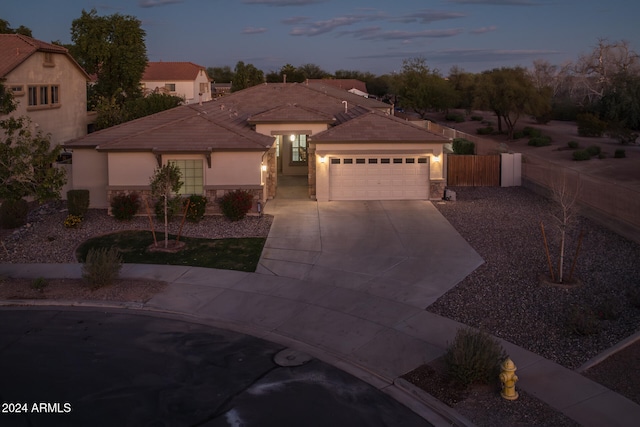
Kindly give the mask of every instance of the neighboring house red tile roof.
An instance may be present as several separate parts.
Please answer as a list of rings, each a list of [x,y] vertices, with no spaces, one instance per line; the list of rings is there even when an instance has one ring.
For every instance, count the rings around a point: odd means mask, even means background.
[[[192,81],[196,79],[200,71],[204,70],[206,76],[206,71],[205,67],[189,62],[148,62],[141,81]],[[210,81],[208,74],[206,78]]]
[[[48,43],[19,34],[0,34],[0,78],[3,78],[27,59],[36,52],[47,52],[65,55],[74,64],[79,68],[89,81],[89,77],[85,72],[70,55],[67,49],[61,46]]]
[[[100,151],[208,152],[219,150],[265,150],[273,144],[275,138],[254,132],[253,123],[273,123],[314,122],[335,123],[330,129],[311,138],[315,141],[360,141],[432,141],[445,142],[446,138],[379,111],[383,109],[390,110],[390,105],[341,91],[336,95],[337,89],[315,84],[285,83],[255,85],[214,101],[205,102],[201,105],[185,105],[93,133],[65,144],[65,148],[96,147]]]
[[[308,82],[311,83],[320,83],[325,85],[330,86],[347,91],[352,89],[356,89],[362,92],[367,93],[366,83],[356,79],[309,79]]]

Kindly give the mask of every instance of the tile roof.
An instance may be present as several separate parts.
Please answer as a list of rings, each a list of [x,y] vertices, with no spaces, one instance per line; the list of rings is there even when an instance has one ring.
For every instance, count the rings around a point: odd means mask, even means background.
[[[67,56],[72,63],[76,65],[89,80],[89,76],[86,73],[71,56],[66,48],[61,46],[48,43],[26,36],[18,34],[0,34],[0,78],[4,78],[5,76],[37,51],[61,54]]]
[[[310,137],[310,142],[436,142],[441,143],[448,142],[449,139],[415,124],[375,110],[366,110],[356,107],[352,113],[353,117],[337,117],[340,124]]]
[[[431,141],[444,142],[446,139],[425,129],[379,111],[383,109],[388,110],[390,105],[364,98],[338,89],[326,90],[326,86],[313,84],[285,83],[255,85],[214,101],[182,106],[93,133],[65,144],[65,148],[94,147],[101,151],[130,151],[203,152],[219,150],[265,150],[273,144],[275,138],[256,133],[252,125],[256,123],[299,122],[320,122],[334,125],[328,130],[313,136],[311,140],[326,141]]]
[[[192,81],[196,79],[200,70],[206,71],[205,67],[189,62],[148,62],[141,81],[165,81],[169,80],[182,81]],[[210,80],[208,76],[206,77]]]

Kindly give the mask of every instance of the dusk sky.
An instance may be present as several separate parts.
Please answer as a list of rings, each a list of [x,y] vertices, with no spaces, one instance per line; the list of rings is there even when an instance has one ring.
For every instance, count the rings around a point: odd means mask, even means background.
[[[577,60],[579,55],[591,52],[600,38],[612,41],[626,40],[635,51],[640,50],[640,2],[627,0],[276,0],[68,0],[53,2],[49,0],[2,0],[0,15],[13,28],[23,25],[31,29],[35,38],[48,42],[55,40],[70,43],[71,22],[80,16],[82,10],[96,9],[99,15],[123,14],[133,16],[140,20],[145,31],[149,61],[190,61],[206,67],[229,65],[232,69],[239,60],[252,64],[267,73],[289,63],[295,66],[312,63],[331,73],[339,69],[369,71],[375,74],[383,74],[401,70],[403,59],[423,57],[431,68],[438,68],[445,76],[454,64],[467,71],[476,72],[503,66],[531,66],[535,59],[544,59],[555,65]]]

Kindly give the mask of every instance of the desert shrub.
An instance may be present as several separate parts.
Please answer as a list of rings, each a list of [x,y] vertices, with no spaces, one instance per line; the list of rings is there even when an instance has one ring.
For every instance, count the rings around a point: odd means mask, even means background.
[[[90,249],[87,254],[82,269],[82,276],[88,282],[90,289],[95,289],[112,284],[117,278],[122,267],[122,260],[117,248],[113,247],[109,248],[104,248]]]
[[[445,120],[448,121],[453,121],[457,123],[463,123],[465,120],[464,116],[462,114],[458,113],[449,113],[445,115]]]
[[[458,384],[465,386],[475,383],[490,383],[498,378],[501,363],[506,357],[506,353],[498,342],[486,333],[481,331],[476,331],[468,328],[458,329],[453,343],[447,349],[443,357],[449,377]]]
[[[577,150],[572,153],[573,160],[578,161],[590,160],[591,156],[587,150]]]
[[[470,115],[470,120],[475,121],[482,121],[483,119],[483,117],[478,115],[472,115],[471,117]]]
[[[553,120],[566,121],[575,121],[578,113],[580,112],[580,108],[573,102],[566,101],[564,102],[554,102],[552,105],[551,115]]]
[[[529,137],[532,138],[538,137],[542,137],[542,131],[539,129],[529,126],[527,126],[523,128],[524,135]]]
[[[576,120],[578,128],[578,135],[586,137],[597,137],[602,136],[607,127],[606,122],[599,119],[596,115],[589,113],[578,114]]]
[[[36,290],[40,292],[43,292],[44,288],[48,285],[47,280],[42,277],[38,277],[31,282],[31,288]]]
[[[222,198],[219,199],[219,203],[222,211],[225,217],[232,221],[237,221],[244,218],[251,208],[252,207],[253,197],[251,193],[245,190],[235,190],[225,194]]]
[[[27,201],[23,199],[7,199],[9,200],[4,200],[0,206],[0,226],[3,228],[11,229],[23,226],[27,221],[28,210],[29,210]]]
[[[207,199],[206,197],[199,195],[191,195],[188,199],[185,199],[184,204],[186,205],[187,200],[189,201],[189,206],[186,217],[188,221],[193,222],[198,222],[203,219],[206,211]]]
[[[133,192],[134,193],[124,194],[125,193],[118,194],[112,198],[111,202],[112,214],[118,220],[130,220],[137,214],[140,204],[140,200],[137,193]]]
[[[461,155],[473,155],[475,152],[475,145],[473,142],[463,138],[454,138],[452,145],[453,153]]]
[[[598,155],[598,159],[605,159],[606,157],[606,153],[602,152],[599,154]]]
[[[536,123],[541,124],[546,124],[550,122],[552,118],[552,114],[551,111],[550,111],[537,116],[535,116]]]
[[[572,333],[583,336],[596,334],[599,330],[599,325],[598,320],[594,312],[589,307],[572,306],[567,315],[567,327]]]
[[[63,225],[67,228],[75,228],[79,226],[82,222],[82,217],[77,215],[69,214],[65,219]]]
[[[568,147],[571,149],[578,149],[579,147],[579,143],[576,141],[569,141],[568,143]]]
[[[585,149],[589,154],[591,156],[598,156],[601,152],[601,148],[598,146],[593,145],[591,146],[590,146]]]
[[[547,136],[541,136],[537,137],[533,137],[529,139],[528,145],[531,146],[540,147],[547,146],[551,145],[551,138]]]
[[[167,218],[169,222],[176,216],[180,216],[182,213],[183,200],[179,197],[175,197],[167,199]],[[157,219],[164,221],[164,201],[162,197],[154,204],[154,211]]]
[[[89,190],[83,189],[78,189],[76,190],[69,190],[67,193],[67,202],[69,214],[75,216],[80,217],[84,217],[89,207],[90,201],[90,194]]]
[[[520,139],[526,136],[524,132],[525,131],[517,131],[513,133],[513,139],[515,140]]]
[[[624,158],[626,157],[626,153],[624,149],[616,149],[614,153],[614,158]]]
[[[476,133],[480,135],[489,135],[493,133],[494,132],[494,128],[491,126],[488,126],[484,127],[476,129]]]

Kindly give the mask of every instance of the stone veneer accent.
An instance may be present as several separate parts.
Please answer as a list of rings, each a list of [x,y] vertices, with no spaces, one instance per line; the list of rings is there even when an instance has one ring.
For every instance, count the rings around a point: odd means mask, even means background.
[[[308,167],[308,192],[309,196],[312,200],[316,200],[316,148],[315,144],[310,144],[307,151]]]
[[[263,192],[263,186],[238,186],[231,188],[226,188],[219,186],[213,187],[205,187],[205,195],[207,199],[206,215],[221,215],[222,213],[217,200],[222,197],[227,193],[235,190],[242,189],[249,191],[253,196],[253,204],[249,214],[258,214],[257,203],[260,200],[264,209]],[[107,190],[107,195],[109,206],[108,211],[108,215],[112,215],[111,208],[111,202],[112,198],[119,194],[130,194],[135,192],[140,196],[141,204],[137,216],[146,216],[147,212],[144,201],[146,198],[151,215],[155,215],[155,200],[152,196],[150,186],[133,186],[131,187],[109,187]]]
[[[443,199],[445,191],[446,184],[446,180],[430,180],[430,200],[438,200]]]

